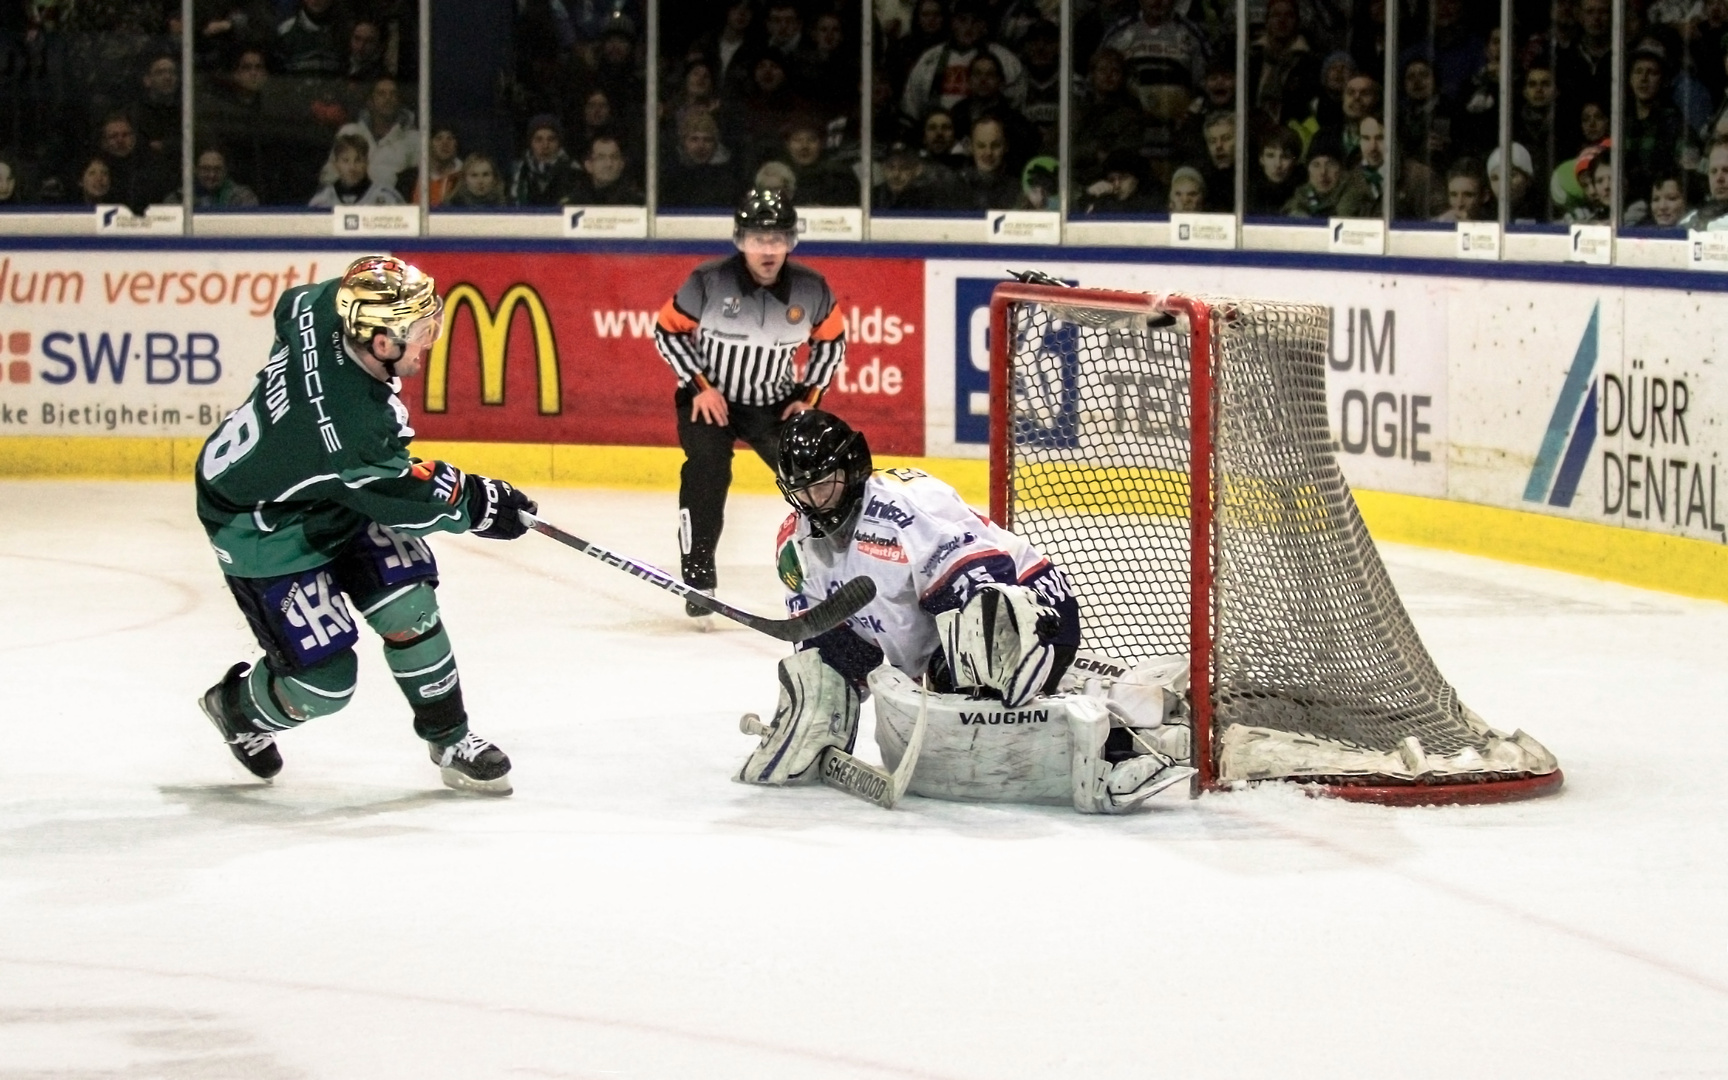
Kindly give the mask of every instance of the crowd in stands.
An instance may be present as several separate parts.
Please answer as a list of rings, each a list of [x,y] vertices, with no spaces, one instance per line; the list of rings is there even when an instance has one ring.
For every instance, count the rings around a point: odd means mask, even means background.
[[[197,0],[194,4],[194,205],[203,209],[414,202],[424,181],[433,206],[460,208],[643,203],[650,141],[658,154],[658,204],[667,210],[728,208],[751,185],[786,189],[801,206],[857,206],[865,183],[878,213],[1057,208],[1062,159],[1070,165],[1068,213],[1077,217],[1236,210],[1238,141],[1247,141],[1242,212],[1258,217],[1378,216],[1389,199],[1396,220],[1494,219],[1504,198],[1513,222],[1609,221],[1617,208],[1625,225],[1704,227],[1728,212],[1728,0],[1625,0],[1621,146],[1611,146],[1613,0],[1514,0],[1512,145],[1499,146],[1500,5],[1459,0],[1248,0],[1246,85],[1237,86],[1235,0],[1072,0],[1073,26],[1063,33],[1057,0],[873,0],[869,153],[863,148],[861,0],[510,0],[505,64],[490,87],[486,129],[433,123],[428,161],[420,161],[417,0]],[[0,205],[125,203],[134,206],[181,199],[180,0],[0,0]],[[658,115],[648,118],[646,3],[658,3]],[[489,0],[438,0],[437,25],[457,35]],[[1400,5],[1395,94],[1385,94],[1387,2]],[[1062,49],[1071,56],[1069,146],[1059,146]],[[1247,94],[1247,130],[1238,132],[1237,93]]]

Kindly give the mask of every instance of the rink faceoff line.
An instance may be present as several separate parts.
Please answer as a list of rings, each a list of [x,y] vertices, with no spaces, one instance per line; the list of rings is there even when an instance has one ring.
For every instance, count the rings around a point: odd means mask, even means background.
[[[321,984],[265,977],[235,977],[215,973],[101,964],[80,961],[35,959],[0,955],[0,965],[189,980],[201,980],[253,989],[264,987],[316,995],[342,994],[397,1003],[410,1003],[598,1027],[727,1047],[912,1080],[966,1080],[955,1074],[939,1073],[907,1065],[898,1065],[835,1053],[778,1045],[737,1036],[713,1034],[630,1020],[610,1019],[521,1006],[492,1004],[430,995]]]
[[[1612,939],[1468,890],[1439,878],[1390,864],[1334,840],[1302,832],[1279,819],[1262,817],[1244,810],[1220,808],[1221,814],[1253,822],[1271,831],[1335,855],[1367,869],[1388,872],[1415,884],[1576,940],[1654,969],[1724,997],[1728,997],[1728,983]]]

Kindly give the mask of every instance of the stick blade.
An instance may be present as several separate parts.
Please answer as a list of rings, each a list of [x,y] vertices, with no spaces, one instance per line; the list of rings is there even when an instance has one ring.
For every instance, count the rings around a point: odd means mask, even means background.
[[[876,582],[867,576],[859,576],[844,582],[836,591],[801,615],[788,620],[778,621],[770,626],[756,627],[771,635],[787,642],[800,642],[827,632],[842,624],[874,599],[876,594]]]

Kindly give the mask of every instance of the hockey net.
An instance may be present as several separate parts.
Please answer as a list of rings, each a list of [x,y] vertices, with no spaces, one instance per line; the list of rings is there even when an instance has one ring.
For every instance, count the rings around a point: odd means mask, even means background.
[[[1333,453],[1324,386],[1329,311],[1323,307],[1242,299],[1165,296],[1004,283],[992,300],[992,517],[1028,539],[1064,571],[1081,604],[1083,646],[1132,665],[1158,656],[1189,656],[1188,701],[1200,790],[1272,779],[1303,781],[1348,798],[1395,803],[1491,802],[1543,794],[1563,782],[1553,755],[1526,734],[1496,731],[1463,705],[1430,659],[1382,565]]]

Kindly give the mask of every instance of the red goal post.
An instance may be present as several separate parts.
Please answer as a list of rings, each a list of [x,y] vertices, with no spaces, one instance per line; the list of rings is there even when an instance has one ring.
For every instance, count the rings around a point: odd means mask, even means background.
[[[1379,560],[1331,449],[1324,395],[1327,308],[1271,302],[1004,283],[993,292],[990,315],[990,458],[992,519],[1029,539],[1066,573],[1081,603],[1083,644],[1129,664],[1186,651],[1197,792],[1274,779],[1301,782],[1317,793],[1387,804],[1484,803],[1526,798],[1558,790],[1564,779],[1551,754],[1523,732],[1496,732],[1459,701],[1422,646]]]

